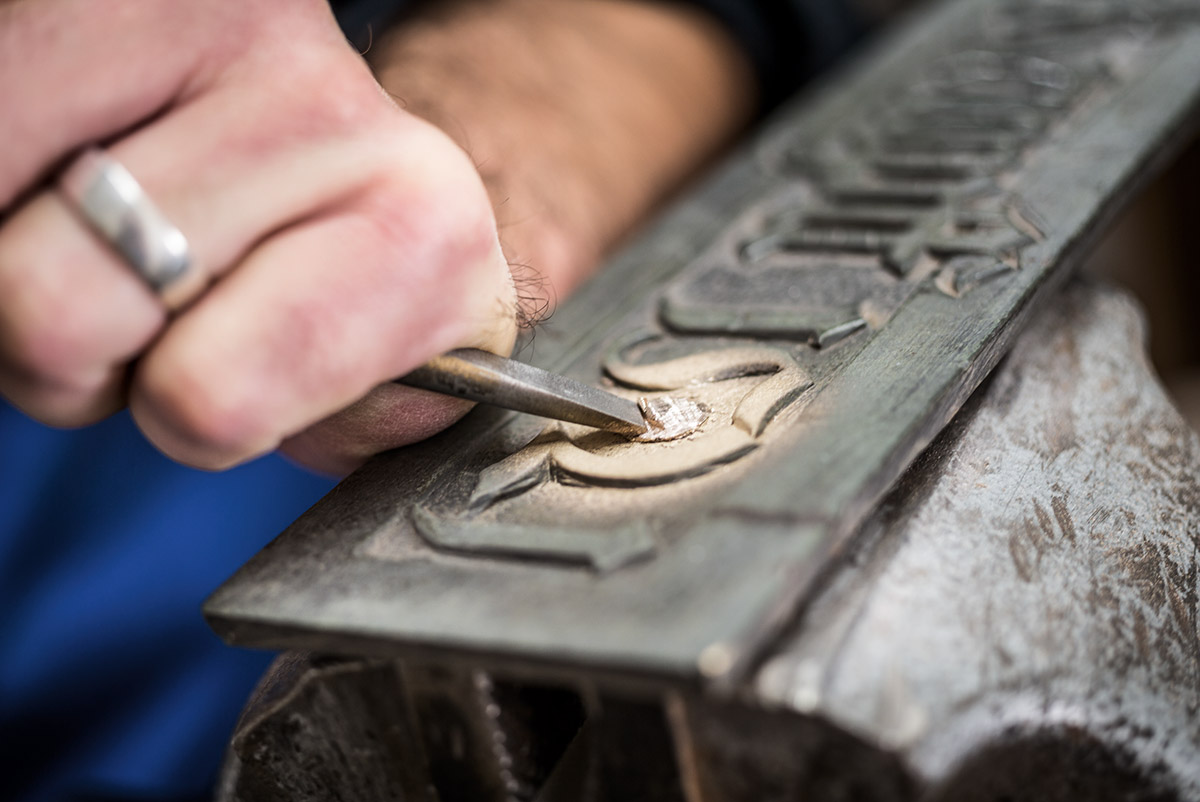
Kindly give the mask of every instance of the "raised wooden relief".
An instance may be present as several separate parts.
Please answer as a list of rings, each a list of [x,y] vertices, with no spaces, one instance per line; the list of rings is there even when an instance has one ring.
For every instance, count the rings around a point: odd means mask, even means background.
[[[786,349],[766,347],[727,348],[658,362],[630,364],[625,353],[647,344],[638,340],[615,347],[604,364],[606,374],[626,395],[654,398],[667,394],[695,402],[705,414],[697,432],[670,442],[643,442],[573,424],[553,423],[526,447],[480,471],[467,504],[440,504],[434,491],[414,510],[417,529],[433,547],[462,553],[581,564],[600,570],[612,570],[632,561],[654,556],[657,542],[646,523],[660,504],[669,503],[674,484],[706,474],[746,456],[757,448],[774,418],[791,405],[813,384]],[[632,493],[638,489],[661,488],[657,493]],[[592,510],[585,519],[577,515],[580,509]]]
[[[920,449],[936,434],[999,359],[1038,299],[1048,296],[1152,164],[1175,152],[1200,108],[1200,3],[957,0],[894,35],[815,98],[784,113],[745,151],[562,309],[530,354],[536,364],[634,396],[684,397],[708,413],[696,433],[667,442],[643,442],[486,409],[426,444],[381,457],[342,484],[214,596],[206,610],[218,632],[240,644],[397,653],[436,647],[551,668],[738,682],[804,597],[811,580]]]

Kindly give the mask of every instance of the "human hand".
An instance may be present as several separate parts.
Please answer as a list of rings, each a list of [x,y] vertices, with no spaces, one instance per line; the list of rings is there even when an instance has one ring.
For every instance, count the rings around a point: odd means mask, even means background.
[[[0,393],[35,418],[59,427],[89,424],[128,404],[138,425],[157,447],[176,460],[208,469],[225,468],[282,445],[301,461],[328,470],[345,470],[369,454],[425,437],[462,415],[464,404],[384,382],[451,348],[470,345],[506,354],[515,338],[514,296],[486,193],[468,157],[436,128],[401,110],[381,91],[363,62],[345,43],[323,0],[171,2],[167,0],[17,0],[0,6],[0,108],[5,108],[5,147],[0,154]],[[64,160],[91,142],[102,142],[188,239],[196,267],[213,286],[173,317],[160,300],[79,218],[48,182]]]

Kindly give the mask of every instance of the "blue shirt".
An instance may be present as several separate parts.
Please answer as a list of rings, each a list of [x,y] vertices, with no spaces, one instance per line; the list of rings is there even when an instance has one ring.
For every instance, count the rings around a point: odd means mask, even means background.
[[[200,799],[206,796],[240,708],[271,655],[226,648],[206,626],[199,605],[214,588],[331,487],[331,483],[272,456],[218,475],[185,468],[164,458],[140,436],[126,412],[81,431],[57,431],[42,427],[0,401],[0,725],[0,799],[36,802],[69,799]]]

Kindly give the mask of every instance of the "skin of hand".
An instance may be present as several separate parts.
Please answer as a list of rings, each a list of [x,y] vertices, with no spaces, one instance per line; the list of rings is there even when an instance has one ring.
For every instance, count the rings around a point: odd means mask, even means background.
[[[128,404],[138,425],[155,445],[175,460],[209,469],[224,468],[273,449],[288,437],[362,399],[379,384],[450,348],[471,345],[507,354],[515,338],[514,293],[486,192],[469,158],[440,130],[395,106],[342,36],[323,0],[228,0],[182,3],[171,0],[19,0],[0,5],[0,106],[8,110],[0,169],[0,392],[33,417],[61,427],[88,424]],[[101,141],[188,237],[197,265],[214,284],[183,313],[170,318],[158,298],[83,225],[57,192],[40,186],[80,145]],[[426,437],[462,413],[461,402],[385,387],[389,411],[373,430],[370,452]],[[317,467],[339,470],[355,457],[331,441],[325,452],[304,455]]]
[[[562,99],[598,77],[596,66],[547,85],[558,65],[513,56],[510,48],[549,43],[567,63],[590,63],[577,52],[580,20],[609,24],[607,47],[628,44],[631,20],[679,34],[687,62],[714,43],[732,53],[711,23],[656,7],[604,0],[534,0],[455,3],[391,36],[375,58],[388,95],[342,38],[323,0],[208,0],[18,0],[0,5],[0,107],[12,109],[0,170],[0,392],[32,416],[60,427],[89,424],[128,404],[139,427],[168,457],[203,468],[221,469],[279,447],[308,466],[344,472],[372,453],[421,439],[451,423],[466,410],[462,403],[385,382],[449,348],[473,345],[506,354],[515,339],[514,291],[490,204],[517,218],[504,240],[563,293],[587,273],[605,247],[736,126],[743,100],[701,134],[665,138],[695,144],[639,178],[646,156],[612,181],[603,154],[628,153],[657,117],[654,92],[641,92],[631,128],[590,147],[579,143],[615,133],[585,130],[606,112],[626,110],[579,99],[596,116],[577,120]],[[73,151],[90,142],[102,142],[186,235],[211,288],[183,312],[169,317],[158,298],[85,227],[47,182]],[[530,16],[561,7],[553,24],[530,28]],[[633,33],[642,57],[652,56],[653,42]],[[491,45],[454,66],[481,38]],[[668,115],[672,130],[687,120]]]
[[[749,122],[757,105],[755,81],[744,53],[716,21],[686,4],[645,0],[460,0],[432,5],[426,14],[392,30],[375,42],[367,55],[382,85],[408,110],[438,125],[472,156],[490,193],[510,263],[532,266],[554,295],[562,298],[593,272],[602,257],[646,219],[651,211],[728,144]]]

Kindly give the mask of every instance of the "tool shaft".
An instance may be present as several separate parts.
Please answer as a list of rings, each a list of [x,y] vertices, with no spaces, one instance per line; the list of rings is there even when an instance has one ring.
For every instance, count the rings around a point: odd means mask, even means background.
[[[477,349],[458,349],[435,358],[398,380],[402,384],[439,393],[559,420],[572,422],[630,435],[639,435],[646,431],[647,425],[637,403],[563,376]]]

